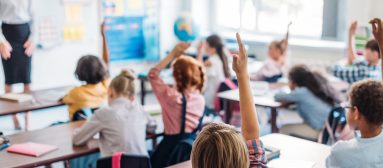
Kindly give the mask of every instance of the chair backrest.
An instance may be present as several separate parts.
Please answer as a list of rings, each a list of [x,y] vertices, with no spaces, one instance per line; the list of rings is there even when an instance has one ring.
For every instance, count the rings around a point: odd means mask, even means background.
[[[322,143],[323,144],[327,144],[331,145],[338,141],[339,140],[346,140],[350,139],[354,137],[354,131],[348,126],[346,118],[346,110],[342,107],[334,107],[330,112],[327,120],[325,123],[324,129],[319,137],[318,142]]]
[[[97,162],[97,168],[151,168],[150,160],[147,156],[143,156],[127,155],[120,152],[117,153],[110,157],[100,158]]]
[[[237,89],[238,87],[235,83],[235,82],[230,79],[225,79],[225,81],[221,83],[217,91],[217,93],[214,100],[214,106],[216,111],[219,111],[223,109],[223,105],[219,98],[218,98],[217,94],[221,92],[230,90]]]

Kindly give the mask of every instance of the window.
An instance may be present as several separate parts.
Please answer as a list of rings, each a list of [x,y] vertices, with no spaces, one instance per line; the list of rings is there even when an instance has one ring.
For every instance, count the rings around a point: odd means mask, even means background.
[[[235,29],[240,29],[243,31],[254,32],[264,34],[284,34],[286,31],[287,25],[291,20],[293,23],[290,30],[292,35],[316,38],[320,38],[322,34],[324,0],[214,0],[216,24],[218,28]]]

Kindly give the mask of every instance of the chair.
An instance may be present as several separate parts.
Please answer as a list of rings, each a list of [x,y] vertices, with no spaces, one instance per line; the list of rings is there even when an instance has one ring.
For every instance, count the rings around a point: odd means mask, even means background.
[[[110,157],[100,158],[97,162],[97,168],[151,168],[150,159],[146,156],[142,156],[128,155],[121,153],[123,152],[119,152]]]

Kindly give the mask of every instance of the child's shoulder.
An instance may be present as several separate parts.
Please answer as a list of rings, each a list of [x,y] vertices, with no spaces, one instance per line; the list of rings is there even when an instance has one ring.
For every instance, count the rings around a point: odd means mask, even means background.
[[[331,148],[331,153],[334,154],[341,154],[348,153],[354,150],[355,150],[359,149],[357,147],[357,142],[355,138],[354,138],[350,140],[340,141],[336,142]]]

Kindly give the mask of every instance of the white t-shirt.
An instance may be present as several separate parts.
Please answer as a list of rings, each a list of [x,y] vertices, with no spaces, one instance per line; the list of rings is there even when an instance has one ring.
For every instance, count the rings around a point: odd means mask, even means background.
[[[118,98],[111,103],[109,107],[102,108],[96,111],[93,115],[80,129],[76,130],[73,136],[73,143],[76,145],[80,145],[85,143],[98,133],[100,133],[99,144],[102,157],[111,156],[117,152],[123,152],[130,155],[135,155],[148,156],[146,145],[146,126],[151,117],[146,113],[145,113],[141,105],[136,101],[130,101],[124,98]]]
[[[225,80],[225,76],[223,68],[223,64],[221,60],[218,55],[211,55],[213,56],[209,56],[208,61],[212,62],[211,63],[211,66],[206,68],[207,81],[206,82],[206,87],[204,95],[206,103],[206,106],[211,109],[214,109],[214,98],[218,90],[219,85]]]
[[[383,130],[378,136],[371,138],[363,138],[357,137],[353,139],[346,141],[339,141],[332,147],[330,156],[326,160],[326,167],[331,168],[366,168],[364,167],[373,168],[383,168]]]

